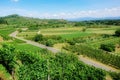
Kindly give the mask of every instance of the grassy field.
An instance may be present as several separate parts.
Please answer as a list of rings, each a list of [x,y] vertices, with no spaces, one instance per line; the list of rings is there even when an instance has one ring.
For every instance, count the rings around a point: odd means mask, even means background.
[[[82,27],[78,27],[66,28],[53,28],[41,29],[37,31],[32,31],[34,30],[30,31],[22,32],[18,34],[18,36],[27,37],[25,36],[30,37],[32,37],[38,33],[40,33],[44,35],[45,36],[58,35],[64,38],[71,39],[72,38],[81,37],[88,36],[94,34],[114,34],[115,30],[119,28],[119,26],[111,26],[113,27],[105,28],[86,28],[86,30],[84,33],[82,30],[83,28]]]
[[[38,33],[40,33],[44,35],[45,36],[53,36],[53,35],[57,36],[61,36],[63,40],[64,39],[70,40],[74,38],[78,38],[82,39],[80,38],[85,38],[86,42],[84,43],[90,45],[90,46],[95,48],[99,48],[101,44],[110,43],[116,43],[120,42],[120,38],[111,37],[109,38],[103,38],[99,35],[104,34],[111,35],[115,34],[115,30],[119,29],[119,26],[111,26],[107,28],[86,28],[86,29],[85,31],[81,31],[83,30],[83,27],[78,27],[62,28],[50,28],[37,30],[33,31],[34,30],[30,31],[27,31],[19,33],[18,36],[24,37],[28,36],[26,37],[32,37],[36,35]],[[65,43],[58,43],[53,46],[56,48],[57,48],[61,49],[63,45],[64,47]],[[93,40],[92,42],[90,39],[91,37]]]
[[[8,42],[4,42],[4,44],[10,44],[14,46],[15,48],[16,49],[22,51],[34,52],[38,52],[43,49],[40,48],[29,44],[28,44],[24,42],[19,42],[21,41],[17,42],[13,41],[9,42],[8,40]],[[1,42],[0,47],[2,47],[3,42],[2,44]]]
[[[8,35],[16,30],[15,28],[3,28],[1,29],[0,30],[0,34],[3,35]]]
[[[16,44],[15,47],[17,50],[27,51],[32,52],[38,52],[42,49],[40,48],[29,44],[23,43],[21,44]]]

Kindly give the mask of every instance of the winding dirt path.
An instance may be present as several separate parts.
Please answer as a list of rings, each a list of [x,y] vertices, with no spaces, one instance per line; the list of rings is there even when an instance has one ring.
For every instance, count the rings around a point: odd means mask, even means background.
[[[30,44],[38,47],[47,49],[54,53],[56,53],[60,51],[60,50],[52,48],[53,47],[49,47],[42,44],[40,44],[36,42],[29,40],[27,40],[21,37],[17,37],[16,35],[18,34],[18,31],[16,31],[9,35],[9,36],[13,37],[26,42],[28,44]]]
[[[85,63],[86,64],[91,65],[89,66],[93,66],[97,68],[100,68],[107,71],[116,72],[120,72],[120,70],[114,68],[110,66],[106,65],[102,63],[91,59],[87,57],[79,56],[79,60]],[[46,46],[42,44],[40,44],[36,42],[29,40],[27,40],[21,37],[17,37],[16,35],[20,32],[16,31],[12,33],[8,36],[10,36],[26,42],[28,44],[30,44],[38,47],[47,49],[54,53],[60,52],[60,50],[56,49],[55,48]]]

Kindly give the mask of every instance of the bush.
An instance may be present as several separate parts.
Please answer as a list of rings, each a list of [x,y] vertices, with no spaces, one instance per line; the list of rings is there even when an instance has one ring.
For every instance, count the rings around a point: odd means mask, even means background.
[[[115,31],[115,34],[116,36],[120,36],[120,29],[119,29]]]
[[[43,39],[43,35],[41,34],[37,34],[36,36],[35,34],[34,41],[39,42],[37,41],[42,41]]]
[[[101,44],[100,49],[102,49],[109,52],[115,51],[115,45],[113,44]]]
[[[76,42],[73,40],[67,42],[71,45],[75,45]]]
[[[54,41],[52,39],[48,39],[46,43],[46,46],[51,46],[51,48],[54,44]]]
[[[19,31],[21,34],[22,30],[23,29],[18,29],[18,33]]]

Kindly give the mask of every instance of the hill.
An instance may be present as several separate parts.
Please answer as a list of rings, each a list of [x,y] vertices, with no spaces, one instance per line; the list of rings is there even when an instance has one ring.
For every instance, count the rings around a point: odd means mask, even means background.
[[[98,25],[115,25],[119,26],[120,24],[120,19],[118,18],[107,18],[103,19],[97,18],[99,19],[89,18],[85,18],[88,20],[84,21],[79,21],[79,18],[77,22],[75,20],[71,21],[69,21],[61,19],[43,19],[28,17],[20,16],[16,14],[12,14],[14,15],[10,15],[3,17],[0,18],[0,24],[4,24],[11,25],[17,28],[20,27],[27,27],[31,30],[37,30],[41,28],[51,28],[66,27],[74,27],[78,26],[77,27],[81,26],[85,26]]]

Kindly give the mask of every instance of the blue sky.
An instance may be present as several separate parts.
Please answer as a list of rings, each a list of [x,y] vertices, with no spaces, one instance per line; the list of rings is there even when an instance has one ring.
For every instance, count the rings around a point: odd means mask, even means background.
[[[18,14],[24,16],[32,17],[47,18],[72,18],[89,17],[113,17],[120,16],[120,0],[0,0],[0,16],[4,16],[12,14]]]

